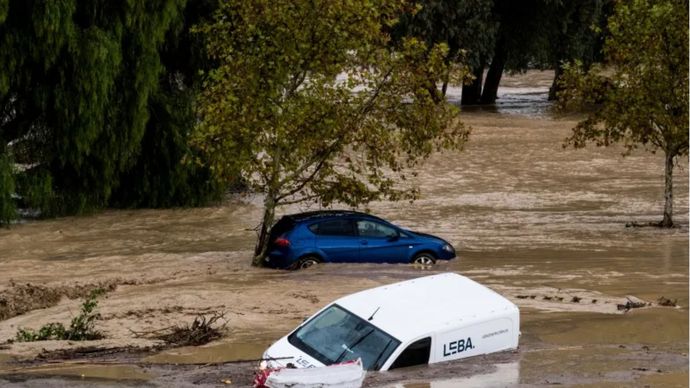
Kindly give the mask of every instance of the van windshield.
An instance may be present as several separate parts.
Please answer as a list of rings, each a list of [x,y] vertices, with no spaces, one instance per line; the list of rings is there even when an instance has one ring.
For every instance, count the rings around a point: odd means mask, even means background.
[[[363,319],[337,305],[331,305],[319,314],[290,335],[287,340],[293,345],[326,365],[334,364],[356,359],[361,357],[365,370],[378,370],[401,342]]]

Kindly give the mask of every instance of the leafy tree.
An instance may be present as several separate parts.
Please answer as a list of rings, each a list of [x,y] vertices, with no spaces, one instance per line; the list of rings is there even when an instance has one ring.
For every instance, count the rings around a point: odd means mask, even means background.
[[[220,198],[226,187],[213,176],[209,168],[185,161],[199,156],[188,146],[188,138],[197,120],[193,107],[202,82],[201,71],[209,69],[210,63],[200,36],[189,31],[193,26],[211,18],[217,6],[217,0],[188,1],[182,16],[185,23],[168,32],[166,39],[159,51],[163,71],[159,78],[159,87],[148,100],[150,116],[140,144],[141,151],[132,166],[119,177],[119,183],[113,194],[110,204],[122,207],[149,207],[198,206]]]
[[[464,85],[462,95],[464,103],[478,99],[481,92],[482,78],[485,65],[492,53],[495,42],[496,23],[492,14],[493,0],[421,0],[414,2],[414,7],[401,16],[392,31],[393,41],[397,42],[406,37],[416,37],[426,42],[430,49],[433,45],[443,43],[449,47],[446,59],[447,65],[456,62],[468,66],[474,72]],[[444,95],[449,81],[447,77],[443,81],[442,91]]]
[[[563,62],[581,59],[587,67],[594,61],[601,49],[601,39],[593,27],[597,27],[604,23],[608,0],[528,0],[522,1],[494,0],[493,17],[498,26],[493,53],[481,93],[481,99],[476,94],[469,102],[484,104],[494,104],[503,71],[520,72],[531,68],[548,69],[555,69],[554,85],[558,85],[557,81],[561,76]],[[553,99],[558,86],[552,86],[549,99]]]
[[[603,36],[602,31],[605,27],[606,21],[612,10],[612,0],[584,0],[552,1],[547,5],[547,14],[543,19],[543,24],[548,31],[544,31],[547,36],[543,62],[543,67],[555,70],[554,80],[549,92],[549,100],[555,100],[560,87],[559,83],[563,70],[563,64],[577,60],[581,61],[585,69],[589,68],[594,62],[602,60],[601,54],[603,43]]]
[[[196,166],[180,164],[181,160],[191,155],[187,142],[188,132],[195,122],[191,105],[197,92],[198,70],[205,59],[202,43],[195,38],[187,40],[190,23],[199,21],[215,7],[215,1],[159,0],[136,2],[93,0],[1,0],[0,5],[0,154],[25,167],[15,179],[17,192],[24,198],[26,206],[40,207],[46,215],[82,212],[114,204],[122,206],[163,206],[200,203],[211,191],[217,192],[221,188],[210,180],[210,171]],[[5,185],[0,192],[8,192]]]
[[[665,179],[663,220],[658,225],[664,227],[673,227],[673,173],[674,161],[679,157],[688,154],[688,3],[683,0],[634,0],[616,3],[614,15],[608,21],[609,36],[605,40],[604,52],[607,66],[595,65],[586,73],[579,63],[567,66],[564,74],[563,85],[565,89],[560,98],[564,107],[583,104],[596,104],[593,112],[573,129],[573,133],[565,142],[576,147],[584,147],[589,141],[603,147],[613,143],[622,143],[628,152],[640,147],[651,152],[662,150],[665,156]]]
[[[354,207],[372,200],[414,198],[418,190],[395,184],[406,178],[405,169],[418,163],[436,149],[461,147],[468,135],[436,86],[449,71],[446,64],[447,46],[437,46],[430,50],[416,39],[405,39],[392,49],[383,27],[393,25],[404,1],[380,0],[369,2],[335,2],[327,0],[258,0],[251,2],[222,2],[213,23],[203,25],[199,30],[208,40],[208,51],[219,66],[210,72],[199,104],[200,124],[192,142],[211,161],[214,172],[227,179],[235,179],[238,171],[251,189],[264,194],[264,210],[253,263],[260,266],[268,245],[268,231],[274,221],[277,206],[314,200],[325,206],[338,202]]]

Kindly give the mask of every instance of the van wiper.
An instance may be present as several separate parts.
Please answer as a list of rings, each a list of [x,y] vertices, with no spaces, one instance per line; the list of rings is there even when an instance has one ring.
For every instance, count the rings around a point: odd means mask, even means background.
[[[354,343],[353,343],[351,347],[349,347],[345,344],[342,345],[344,350],[343,351],[336,360],[335,363],[336,363],[340,362],[347,352],[354,353],[352,349],[356,347],[358,345],[371,334],[375,331],[374,330],[373,327],[370,331],[361,337]]]
[[[380,368],[379,361],[390,345],[393,341],[391,338],[386,345],[375,360],[373,364],[374,368],[374,370],[379,370]]]

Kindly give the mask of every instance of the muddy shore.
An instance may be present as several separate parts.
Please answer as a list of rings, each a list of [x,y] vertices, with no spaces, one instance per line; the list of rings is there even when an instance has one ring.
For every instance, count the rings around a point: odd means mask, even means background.
[[[576,119],[555,115],[546,104],[529,102],[541,98],[551,80],[540,72],[508,79],[501,104],[494,108],[463,111],[464,121],[474,129],[464,152],[436,154],[417,172],[422,198],[414,203],[372,203],[369,210],[406,228],[439,235],[456,245],[460,258],[427,270],[404,265],[328,264],[296,272],[259,269],[249,266],[255,227],[260,217],[260,197],[231,197],[221,205],[197,209],[106,211],[95,215],[22,223],[0,233],[0,343],[13,338],[19,328],[36,328],[49,322],[70,322],[88,288],[101,287],[109,291],[98,306],[102,317],[98,324],[106,339],[86,343],[53,341],[0,344],[0,385],[19,386],[137,385],[216,386],[229,379],[234,387],[248,384],[256,363],[226,363],[260,357],[265,348],[332,299],[366,288],[443,271],[455,271],[483,283],[512,300],[521,310],[520,350],[429,367],[368,375],[366,386],[416,387],[489,386],[688,386],[688,175],[682,168],[674,175],[676,229],[626,228],[627,221],[652,222],[662,217],[663,156],[637,152],[623,159],[620,148],[572,150],[560,146]],[[228,321],[225,337],[208,345],[151,351],[162,343],[133,335],[193,320],[196,315],[223,310]],[[130,349],[69,359],[36,356],[85,346]],[[650,304],[633,310],[618,309],[632,297]],[[661,297],[675,301],[677,306],[660,306]],[[294,207],[282,210],[293,212],[307,209]]]

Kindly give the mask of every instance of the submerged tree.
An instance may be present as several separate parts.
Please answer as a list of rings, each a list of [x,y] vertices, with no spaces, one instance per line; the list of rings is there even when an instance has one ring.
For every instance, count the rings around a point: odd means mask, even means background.
[[[565,141],[576,148],[583,147],[590,141],[599,146],[606,146],[618,142],[623,144],[628,152],[640,147],[652,152],[662,150],[665,156],[665,175],[663,220],[657,225],[664,227],[673,227],[673,171],[675,159],[688,153],[688,3],[684,0],[634,0],[616,3],[614,15],[607,21],[610,35],[606,38],[604,50],[606,66],[593,66],[586,74],[578,64],[566,67],[563,81],[564,91],[560,96],[563,106],[575,104],[593,104],[594,111],[573,129],[573,134]]]
[[[463,86],[462,96],[463,104],[471,104],[479,101],[483,77],[484,67],[492,54],[495,43],[495,36],[497,23],[492,14],[493,0],[417,0],[412,3],[416,5],[402,15],[392,30],[392,35],[395,42],[407,37],[416,37],[426,42],[429,47],[438,44],[446,44],[449,48],[446,59],[447,64],[457,62],[467,66],[472,70]],[[447,78],[443,83],[442,90],[444,95],[448,84]]]
[[[416,189],[397,186],[398,182],[406,178],[405,168],[413,166],[438,149],[461,147],[468,135],[437,87],[447,75],[446,46],[437,46],[428,51],[426,44],[415,39],[405,39],[392,49],[383,27],[392,25],[404,2],[393,0],[381,0],[365,3],[322,0],[259,0],[251,2],[222,2],[214,22],[199,28],[207,39],[209,53],[219,66],[209,73],[199,108],[201,122],[191,143],[210,158],[215,173],[232,180],[239,174],[253,190],[264,194],[264,210],[253,263],[260,266],[268,245],[268,232],[274,221],[277,206],[313,200],[326,206],[338,202],[354,207],[372,200],[414,198],[417,194]]]

